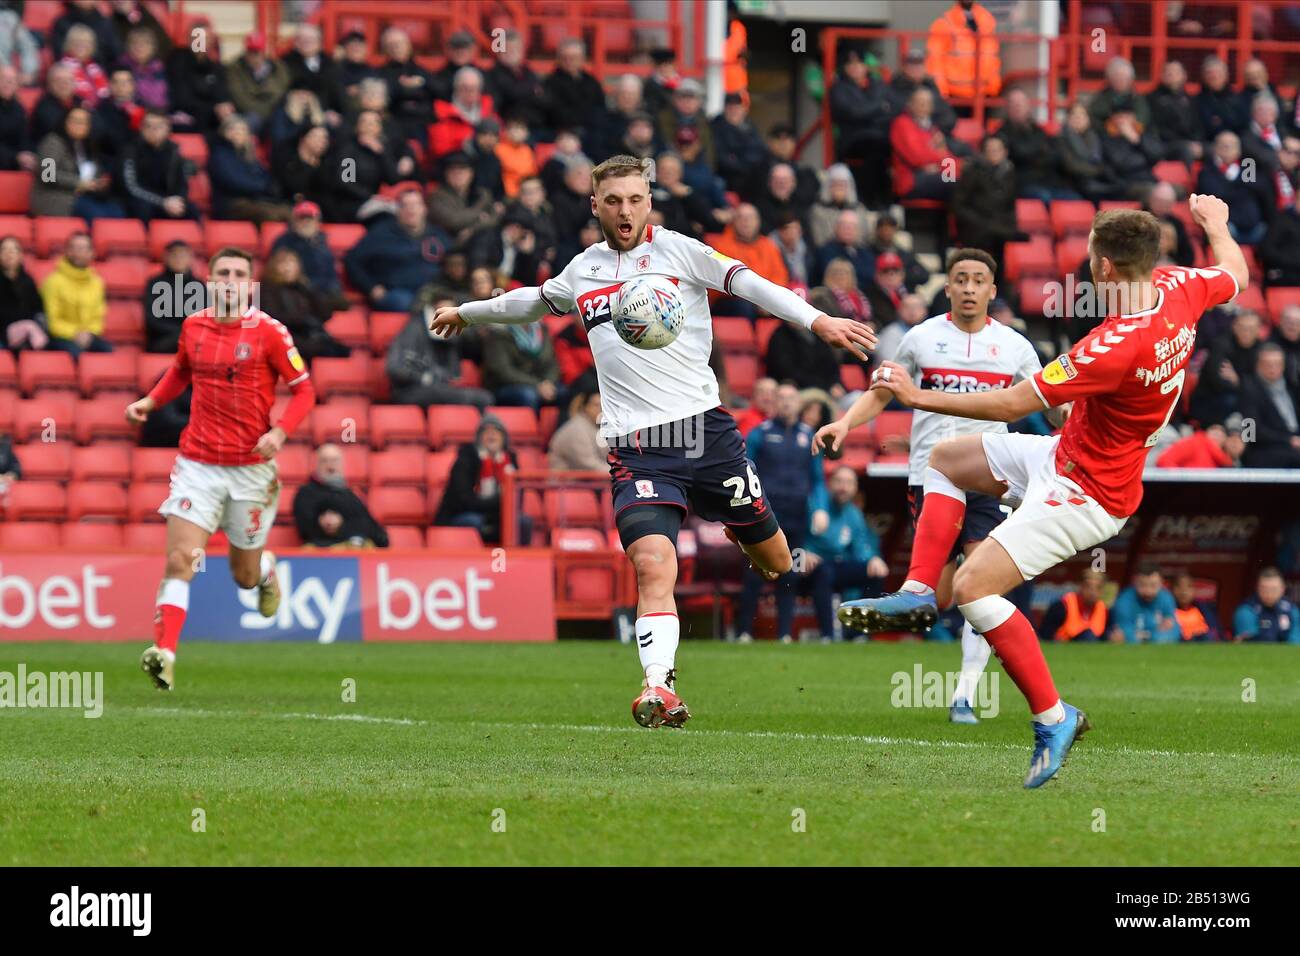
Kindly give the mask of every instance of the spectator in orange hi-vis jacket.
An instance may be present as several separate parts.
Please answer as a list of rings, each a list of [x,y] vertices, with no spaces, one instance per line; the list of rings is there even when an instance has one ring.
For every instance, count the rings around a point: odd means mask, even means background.
[[[742,203],[736,210],[732,221],[721,234],[706,235],[706,240],[717,253],[745,263],[758,275],[780,286],[789,286],[789,275],[780,251],[772,240],[761,233],[759,212],[752,204]],[[728,297],[716,292],[710,292],[714,315],[742,316],[752,319],[757,317],[757,307],[743,299]]]
[[[996,19],[986,8],[970,0],[960,0],[932,23],[927,44],[927,70],[934,78],[945,98],[974,98],[978,86],[986,96],[997,95],[1001,86],[1001,65],[999,43],[996,37]]]
[[[728,32],[724,45],[723,70],[724,92],[740,94],[748,106],[748,68],[747,30],[739,17],[731,16],[729,23]]]

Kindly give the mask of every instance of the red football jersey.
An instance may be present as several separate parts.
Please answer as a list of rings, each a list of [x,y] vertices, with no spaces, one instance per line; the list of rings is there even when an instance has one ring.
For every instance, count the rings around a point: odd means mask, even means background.
[[[259,463],[265,460],[253,450],[258,441],[272,426],[270,419],[277,376],[292,387],[310,377],[287,329],[280,322],[259,310],[236,322],[217,322],[208,308],[184,319],[176,359],[177,370],[193,384],[190,420],[181,437],[179,451],[187,459],[214,465],[242,465]]]
[[[1108,318],[1069,352],[1057,358],[1031,379],[1039,396],[1049,408],[1071,401],[1076,403],[1062,431],[1055,458],[1058,473],[1073,480],[1111,515],[1124,518],[1135,512],[1142,498],[1142,476],[1148,449],[1153,446],[1178,405],[1185,384],[1185,367],[1193,350],[1198,320],[1207,309],[1231,300],[1239,291],[1233,275],[1216,268],[1159,268],[1154,273],[1158,297],[1154,307],[1141,313]]]

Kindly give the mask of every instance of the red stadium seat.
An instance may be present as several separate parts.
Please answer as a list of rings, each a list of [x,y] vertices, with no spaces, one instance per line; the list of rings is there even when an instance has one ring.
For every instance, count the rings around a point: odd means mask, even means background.
[[[841,366],[841,382],[845,389],[850,392],[866,390],[869,385],[866,372],[860,364],[852,363],[847,363]]]
[[[1248,245],[1241,245],[1241,249],[1248,268],[1248,273],[1250,280],[1253,285],[1257,285],[1262,284],[1263,274],[1255,247]]]
[[[268,258],[275,242],[287,229],[287,224],[282,222],[268,222],[261,223],[259,236],[260,242],[258,253],[263,259]]]
[[[370,450],[366,444],[345,444],[341,446],[344,459],[344,473],[348,478],[350,485],[359,486],[364,486],[368,483]]]
[[[327,244],[336,257],[341,259],[343,255],[359,242],[366,232],[365,226],[358,224],[324,224],[322,228]]]
[[[1096,213],[1094,205],[1088,200],[1052,200],[1049,213],[1053,231],[1058,239],[1075,235],[1087,236],[1091,230],[1092,223]]]
[[[425,471],[426,483],[431,487],[442,487],[448,480],[457,455],[457,449],[451,448],[446,450],[428,453],[425,458]]]
[[[1234,304],[1240,309],[1254,311],[1258,313],[1267,322],[1277,320],[1272,314],[1264,294],[1257,285],[1252,284],[1238,294],[1234,300]]]
[[[548,471],[548,456],[546,451],[539,447],[516,448],[516,456],[520,471]]]
[[[291,523],[277,524],[270,529],[265,547],[276,550],[297,548],[303,546],[295,526]],[[283,514],[291,500],[282,496],[281,514]]]
[[[1007,281],[1013,283],[1025,277],[1053,277],[1056,272],[1056,262],[1050,237],[1036,236],[1031,241],[1006,243],[1004,249],[1003,267]]]
[[[720,317],[713,320],[714,338],[725,353],[756,355],[758,350],[753,325],[748,319]]]
[[[727,385],[732,392],[745,398],[749,398],[752,394],[754,385],[759,375],[758,360],[755,356],[741,355],[724,355],[724,365]]]
[[[190,176],[188,198],[203,215],[208,215],[211,210],[211,185],[210,180],[206,172],[200,171]]]
[[[59,542],[61,525],[54,522],[31,520],[24,521],[12,521],[0,523],[0,548],[7,552],[14,551],[56,550],[60,547]]]
[[[393,444],[414,444],[422,448],[427,447],[427,425],[424,410],[420,405],[372,405],[370,409],[370,430],[372,446],[378,450],[384,449]]]
[[[6,349],[0,349],[0,389],[11,390],[18,390],[17,365],[14,354]]]
[[[16,443],[67,441],[72,440],[76,400],[72,394],[50,393],[34,399],[20,399],[16,404],[13,428],[13,438]]]
[[[542,443],[537,417],[530,407],[489,406],[485,413],[497,416],[506,427],[510,442],[514,446],[539,447]]]
[[[77,371],[81,394],[86,397],[105,392],[136,392],[137,372],[136,354],[128,352],[98,353],[87,352],[80,356],[77,365]]]
[[[145,342],[145,325],[143,317],[143,305],[139,298],[143,292],[148,276],[142,276],[139,286],[136,290],[134,299],[124,298],[108,302],[105,318],[104,337],[115,346],[143,346]]]
[[[69,521],[80,521],[86,518],[119,522],[125,519],[127,512],[127,494],[120,484],[104,482],[74,482],[67,486],[67,517]]]
[[[461,359],[459,376],[454,383],[462,387],[480,387],[482,383],[482,375],[479,366],[469,359]]]
[[[755,333],[759,355],[766,356],[772,334],[784,323],[781,319],[767,318],[758,320],[755,326]]]
[[[1056,277],[1062,279],[1069,274],[1074,274],[1088,257],[1087,250],[1087,237],[1074,236],[1063,240],[1056,245]]]
[[[429,444],[435,451],[473,440],[481,417],[477,409],[472,406],[448,405],[431,405],[427,411]]]
[[[149,224],[148,241],[148,253],[150,258],[156,261],[162,261],[166,247],[171,241],[180,240],[189,243],[198,258],[204,254],[205,246],[202,230],[197,222],[186,220],[177,220],[155,219]]]
[[[548,526],[552,528],[569,527],[604,527],[604,516],[598,495],[591,490],[558,488],[548,490],[546,497],[546,513]]]
[[[409,321],[409,314],[397,312],[371,312],[369,316],[369,323],[368,330],[370,351],[377,356],[384,356],[392,341]]]
[[[128,521],[133,522],[158,523],[165,522],[164,516],[158,514],[157,510],[169,496],[170,487],[168,482],[133,482],[128,491]]]
[[[484,545],[479,532],[473,528],[452,527],[444,526],[431,526],[425,531],[427,548],[434,550],[451,550],[482,549]]]
[[[166,547],[167,531],[165,524],[158,522],[133,522],[123,525],[123,547],[128,550],[159,551]]]
[[[33,252],[38,256],[44,258],[53,258],[62,255],[67,238],[75,233],[88,231],[85,221],[79,217],[67,217],[50,216],[37,218],[34,223]]]
[[[62,521],[66,517],[67,497],[63,486],[53,482],[23,480],[11,483],[5,504],[5,514],[7,521]]]
[[[1044,307],[1049,295],[1049,290],[1050,281],[1042,278],[1030,278],[1021,280],[1017,285],[1020,304],[1020,314],[1027,318],[1043,314]]]
[[[132,484],[168,482],[178,453],[177,449],[167,448],[138,448],[133,449],[131,459],[131,480]]]
[[[1016,199],[1016,206],[1017,223],[1020,230],[1034,236],[1040,235],[1050,237],[1053,233],[1051,221],[1046,208],[1040,200],[1034,199]]]
[[[423,530],[417,527],[403,526],[395,526],[386,530],[389,540],[389,549],[424,550],[425,546],[425,536]]]
[[[370,356],[365,353],[357,353],[348,358],[318,358],[311,365],[312,380],[319,400],[324,401],[336,396],[356,395],[370,397]]]
[[[328,442],[346,445],[369,443],[369,400],[364,398],[345,398],[330,401],[315,407],[311,414],[311,439],[316,446]]]
[[[94,446],[76,448],[73,452],[71,479],[75,482],[114,482],[125,485],[132,480],[133,469],[132,465],[133,449],[125,446],[110,444],[99,444]],[[24,470],[27,465],[24,459]]]
[[[11,236],[19,240],[25,251],[30,250],[34,230],[33,221],[24,215],[5,214],[0,216],[0,238]]]
[[[326,331],[343,344],[353,348],[369,347],[369,332],[365,309],[356,308],[334,313],[325,324]]]
[[[139,301],[149,277],[150,263],[143,259],[114,259],[97,264],[97,270],[105,284],[108,299],[129,299],[139,307]]]
[[[286,444],[275,458],[281,484],[300,485],[309,480],[314,470],[314,457],[311,451],[302,445],[292,445]]]
[[[1191,172],[1185,163],[1178,161],[1168,160],[1156,163],[1153,167],[1152,171],[1157,181],[1166,182],[1185,193],[1192,191],[1194,181]]]
[[[876,445],[877,448],[883,447],[884,439],[898,436],[909,437],[911,432],[912,415],[911,411],[884,411],[874,420]]]
[[[71,549],[97,551],[116,551],[122,549],[124,542],[123,526],[119,524],[100,521],[70,521],[62,524],[59,539],[61,546],[65,549]]]
[[[259,239],[256,226],[246,221],[229,221],[209,220],[206,224],[207,252],[209,256],[221,247],[235,247],[252,254],[259,248]]]
[[[372,488],[385,487],[401,487],[405,486],[422,488],[426,486],[425,468],[427,453],[421,448],[406,447],[374,452],[371,456],[369,464],[369,483]]]
[[[76,365],[70,353],[53,351],[45,352],[22,351],[18,359],[18,388],[26,397],[49,391],[77,393],[78,387]]]
[[[91,233],[97,256],[100,260],[123,256],[128,257],[148,258],[149,253],[148,238],[144,224],[140,220],[99,218],[95,220],[91,229]]]
[[[142,353],[137,358],[137,370],[136,389],[141,397],[149,392],[175,360],[173,355],[158,353]]]
[[[1104,200],[1099,203],[1099,211],[1105,211],[1119,209],[1141,210],[1141,202],[1134,200]]]
[[[77,403],[76,411],[75,434],[77,443],[82,445],[103,441],[114,441],[134,444],[137,436],[137,427],[126,421],[124,414],[124,406],[113,396],[103,399],[84,399]]]
[[[1277,323],[1280,319],[1282,310],[1290,306],[1300,305],[1300,287],[1270,287],[1266,293],[1266,301],[1269,314],[1273,323]]]
[[[209,151],[206,140],[202,134],[194,133],[176,133],[171,136],[177,146],[181,156],[185,159],[191,160],[198,169],[206,169]]]
[[[544,445],[549,445],[550,440],[558,426],[560,409],[555,406],[544,406],[539,411],[539,425]]]
[[[428,522],[426,495],[418,489],[410,487],[382,487],[372,489],[368,497],[369,510],[376,520],[385,525],[399,525],[426,526]]]
[[[30,195],[33,178],[32,173],[25,171],[0,171],[0,213],[13,214],[27,213],[30,208]]]
[[[977,120],[970,118],[962,118],[957,120],[952,133],[955,138],[969,145],[978,153],[981,143],[986,134],[984,126]]]
[[[71,479],[72,473],[74,450],[70,442],[41,442],[37,441],[21,446],[18,451],[24,481],[47,481],[66,482]]]

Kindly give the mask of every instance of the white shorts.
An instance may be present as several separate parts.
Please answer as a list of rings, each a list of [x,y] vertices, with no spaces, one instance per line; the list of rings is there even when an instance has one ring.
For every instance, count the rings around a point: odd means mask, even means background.
[[[221,466],[197,462],[178,455],[171,474],[169,496],[158,509],[159,515],[180,517],[213,533],[224,529],[232,547],[245,550],[258,550],[263,548],[276,516],[280,490],[277,467],[274,461],[240,466]]]
[[[1009,484],[1009,496],[1022,502],[1012,515],[988,534],[1006,549],[1025,580],[1029,580],[1080,552],[1094,547],[1117,535],[1128,519],[1112,517],[1074,482],[1058,473],[1055,464],[1055,452],[1059,438],[1054,436],[983,433],[982,438],[987,462],[994,477]]]

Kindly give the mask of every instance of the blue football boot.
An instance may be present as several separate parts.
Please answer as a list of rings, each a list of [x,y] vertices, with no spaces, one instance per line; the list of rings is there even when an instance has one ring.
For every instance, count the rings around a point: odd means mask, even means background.
[[[841,603],[836,615],[842,624],[867,632],[905,631],[921,633],[926,631],[939,619],[936,597],[933,592],[924,595],[909,591],[899,591],[877,598],[860,599]]]
[[[1058,772],[1075,741],[1091,728],[1086,714],[1068,703],[1061,702],[1065,712],[1065,719],[1057,724],[1041,724],[1033,721],[1035,741],[1030,769],[1023,786],[1030,789],[1042,786]]]
[[[950,706],[949,717],[951,722],[961,724],[977,724],[980,722],[978,717],[975,713],[968,700],[963,698],[956,701]]]

